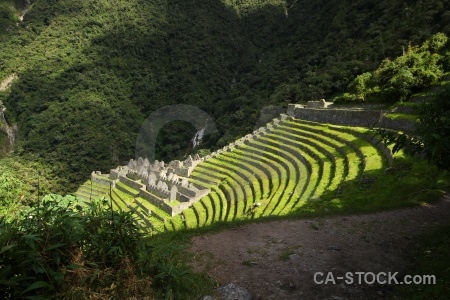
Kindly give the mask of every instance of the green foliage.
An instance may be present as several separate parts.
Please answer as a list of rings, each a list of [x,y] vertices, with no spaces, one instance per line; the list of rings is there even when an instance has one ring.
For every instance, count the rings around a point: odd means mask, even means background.
[[[245,16],[255,12],[262,8],[266,6],[279,7],[286,9],[287,0],[243,0],[245,1],[239,0],[223,0],[224,4],[234,9],[239,16]]]
[[[0,189],[0,199],[4,199],[1,205],[12,204],[16,204],[21,202],[26,205],[36,201],[40,197],[48,193],[53,193],[65,191],[64,185],[67,183],[61,181],[55,174],[57,170],[57,165],[51,166],[34,156],[30,155],[20,157],[16,155],[11,154],[0,160],[0,186],[5,187]],[[10,193],[7,197],[5,193]],[[13,188],[14,185],[18,188]],[[12,192],[14,190],[17,192]]]
[[[412,93],[416,91],[437,83],[440,78],[449,70],[445,61],[445,51],[448,40],[447,36],[442,33],[438,33],[425,42],[421,47],[409,47],[406,53],[392,61],[388,59],[384,60],[378,69],[372,73],[368,72],[357,76],[348,87],[352,94],[345,94],[335,99],[336,102],[347,102],[350,100],[356,100],[386,102],[401,102],[407,100]]]
[[[119,268],[121,263],[125,258],[133,260],[137,258],[139,240],[141,236],[129,213],[112,212],[104,199],[98,199],[90,203],[85,202],[72,196],[47,195],[37,206],[22,211],[13,221],[7,221],[3,218],[0,222],[1,241],[0,246],[0,293],[2,299],[23,298],[32,295],[44,295],[57,292],[63,287],[65,280],[71,271],[84,267],[78,263],[90,264],[101,269],[108,267]],[[73,262],[79,252],[81,256],[77,262]]]
[[[171,262],[170,260],[165,259],[163,260],[159,260],[155,265],[155,269],[157,274],[154,278],[155,282],[155,287],[161,289],[161,295],[165,297],[163,298],[168,300],[173,299],[182,299],[180,296],[180,287],[187,276],[189,272],[185,266],[180,266]]]
[[[0,207],[7,207],[11,205],[15,201],[19,199],[22,192],[23,186],[24,184],[10,173],[6,172],[2,172],[0,175]]]
[[[197,274],[192,269],[192,255],[186,250],[189,246],[192,235],[188,232],[173,232],[160,235],[148,241],[149,250],[146,252],[141,252],[146,255],[141,259],[144,263],[144,268],[154,274],[153,281],[153,287],[155,291],[155,295],[157,299],[198,299],[202,297],[206,294],[212,294],[212,288],[216,285],[214,281],[205,274]]]
[[[212,286],[211,280],[193,272],[184,261],[180,260],[184,246],[180,248],[181,243],[163,242],[162,246],[156,246],[153,239],[144,240],[141,232],[136,226],[131,212],[111,211],[110,201],[103,198],[96,199],[90,202],[71,196],[63,196],[49,194],[32,207],[24,207],[8,218],[0,217],[0,298],[5,299],[33,299],[33,297],[67,299],[86,299],[92,297],[112,297],[116,299],[140,299],[155,295],[163,296],[167,299],[187,299],[194,294],[198,298],[207,286]]]
[[[420,122],[417,131],[417,135],[422,138],[424,145],[424,155],[428,160],[436,163],[438,167],[448,170],[450,170],[450,158],[448,154],[450,151],[450,85],[447,85],[445,90],[436,94],[432,100],[424,103],[420,110]]]
[[[355,76],[373,70],[385,57],[396,57],[401,54],[401,45],[421,43],[438,31],[449,34],[448,3],[441,0],[419,1],[352,1],[236,0],[210,1],[185,0],[163,1],[115,0],[107,1],[39,0],[34,2],[22,21],[16,25],[19,11],[24,8],[24,1],[2,1],[2,15],[9,25],[0,27],[0,80],[15,72],[19,78],[2,100],[7,107],[7,120],[18,125],[20,136],[16,153],[20,154],[33,152],[53,166],[55,174],[64,181],[66,189],[73,189],[95,169],[105,171],[134,156],[135,139],[143,120],[153,111],[165,105],[184,103],[200,107],[213,117],[220,132],[212,137],[205,137],[204,148],[219,147],[252,130],[262,107],[268,104],[277,105],[326,97],[342,92]],[[193,131],[178,125],[164,129],[158,140],[157,158],[165,161],[185,156]],[[374,89],[363,98],[407,97],[411,87],[402,83],[410,74],[402,71],[391,83],[391,89],[381,90]],[[425,85],[434,80],[435,71],[418,69],[413,75]],[[430,53],[442,46],[443,40],[440,36],[426,44]],[[430,57],[430,67],[435,64],[450,65],[449,55],[444,53],[436,64]]]
[[[419,108],[419,122],[414,133],[403,133],[399,134],[395,132],[383,129],[380,129],[376,131],[385,143],[389,145],[394,145],[392,151],[395,153],[402,149],[413,155],[418,155],[437,165],[440,169],[450,170],[450,158],[448,154],[450,151],[450,85],[447,85],[445,89],[435,94],[430,101],[424,102]]]
[[[6,131],[6,127],[2,120],[0,120],[0,159],[4,157],[9,151],[10,150],[9,139]]]
[[[211,154],[211,151],[208,149],[200,149],[196,152],[198,153],[200,157],[204,157]]]
[[[348,86],[350,90],[354,91],[355,95],[359,95],[360,99],[364,99],[366,95],[368,87],[370,84],[371,80],[373,80],[373,76],[371,72],[366,72],[356,77],[354,81]]]
[[[4,0],[0,2],[0,35],[1,37],[1,32],[8,30],[10,30],[11,27],[16,26],[16,23],[19,22],[19,11],[21,7],[22,9],[23,3],[25,1]]]
[[[339,104],[350,103],[356,103],[365,101],[360,97],[359,98],[356,94],[346,93],[342,93],[344,94],[335,97],[334,100],[335,103],[341,103]]]

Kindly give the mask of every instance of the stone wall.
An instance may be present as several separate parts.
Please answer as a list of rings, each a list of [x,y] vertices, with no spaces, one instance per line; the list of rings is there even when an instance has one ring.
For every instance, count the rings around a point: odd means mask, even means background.
[[[411,131],[415,124],[409,120],[399,119],[390,119],[385,117],[386,112],[381,110],[362,110],[340,109],[324,109],[304,108],[302,105],[290,104],[288,107],[287,114],[295,118],[300,119],[322,123],[328,123],[338,125],[342,125],[364,127],[380,127],[403,131]]]
[[[114,180],[120,179],[119,178],[119,176],[126,176],[128,169],[126,167],[120,166],[115,169],[111,169],[110,172],[109,179]]]
[[[139,196],[142,198],[147,200],[152,204],[158,207],[165,212],[172,216],[174,216],[175,215],[171,206],[163,201],[164,200],[160,198],[151,193],[150,193],[143,188],[139,190]]]
[[[92,172],[91,175],[91,180],[96,183],[104,185],[110,186],[111,183],[113,188],[115,186],[115,182],[106,178],[106,177],[101,175],[101,173],[97,171],[98,172]]]
[[[180,213],[191,206],[196,200],[189,199],[190,201],[183,202],[177,205],[172,206],[167,203],[162,199],[147,191],[143,188],[139,190],[139,196],[142,198],[147,200],[152,204],[156,206],[165,212],[173,217],[174,216]]]
[[[392,119],[385,117],[384,116],[379,125],[375,127],[379,127],[391,129],[401,131],[412,131],[414,130],[415,122],[405,119]]]
[[[129,186],[134,189],[136,190],[140,190],[140,189],[145,186],[141,183],[140,183],[137,181],[132,180],[124,176],[120,176],[119,178],[120,182],[124,183],[125,185]]]
[[[364,127],[370,127],[379,122],[382,116],[382,112],[380,111],[349,110],[335,109],[318,109],[295,107],[288,110],[288,115],[293,117],[299,119],[323,123],[329,123],[339,125],[359,126]]]

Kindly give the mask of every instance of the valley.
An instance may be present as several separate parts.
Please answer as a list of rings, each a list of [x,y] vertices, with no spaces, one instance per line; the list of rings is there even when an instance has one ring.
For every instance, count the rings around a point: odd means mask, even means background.
[[[449,227],[450,147],[450,2],[440,0],[418,1],[380,0],[154,0],[0,0],[0,299],[203,299],[207,294],[221,300],[218,288],[232,282],[249,291],[257,299],[445,299],[450,285]],[[437,285],[323,285],[314,283],[314,272],[388,272],[437,275]]]

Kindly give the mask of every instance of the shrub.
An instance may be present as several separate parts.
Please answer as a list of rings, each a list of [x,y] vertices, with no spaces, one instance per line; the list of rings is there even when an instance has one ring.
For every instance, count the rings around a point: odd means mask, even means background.
[[[84,269],[86,276],[81,281],[81,286],[90,278],[91,285],[101,272],[109,269],[122,270],[123,265],[129,265],[135,261],[137,257],[141,235],[134,223],[130,213],[111,211],[105,199],[97,199],[89,203],[71,196],[48,195],[36,206],[22,211],[13,221],[0,220],[0,295],[1,299],[23,298],[33,294],[45,295],[60,292],[70,273],[75,273],[79,269]]]
[[[409,46],[408,51],[394,60],[386,59],[380,64],[379,68],[372,73],[364,73],[356,77],[348,86],[350,94],[346,96],[346,100],[357,99],[361,99],[365,101],[390,102],[406,101],[413,92],[430,86],[438,81],[444,74],[444,72],[449,70],[448,53],[443,53],[448,39],[444,34],[438,33],[432,37],[420,47],[413,47]]]
[[[333,102],[336,104],[352,103],[359,102],[363,102],[363,99],[359,97],[356,95],[348,93],[344,93],[343,95],[338,96],[334,98]]]
[[[450,159],[448,153],[450,153],[450,86],[447,86],[444,90],[434,95],[431,100],[422,104],[419,108],[419,122],[414,133],[405,133],[399,134],[395,132],[384,129],[378,129],[377,133],[387,145],[394,144],[393,151],[394,153],[402,149],[407,153],[419,155],[431,162],[435,164],[441,169],[450,170]]]

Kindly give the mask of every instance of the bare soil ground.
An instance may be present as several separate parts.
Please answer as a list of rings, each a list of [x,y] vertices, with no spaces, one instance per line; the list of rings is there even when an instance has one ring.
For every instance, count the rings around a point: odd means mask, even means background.
[[[416,235],[425,233],[436,225],[450,222],[450,198],[448,194],[444,199],[431,205],[383,212],[372,214],[313,218],[315,219],[276,221],[250,224],[213,234],[194,237],[191,250],[194,255],[194,269],[204,271],[223,285],[233,283],[248,289],[256,299],[390,299],[393,285],[383,284],[357,284],[358,276],[353,274],[354,284],[348,284],[335,277],[344,276],[346,272],[399,272],[397,279],[401,280],[412,263],[411,250],[414,246],[412,238]],[[337,284],[315,284],[313,275],[317,272],[332,272]],[[327,276],[320,276],[316,279],[325,280]]]

